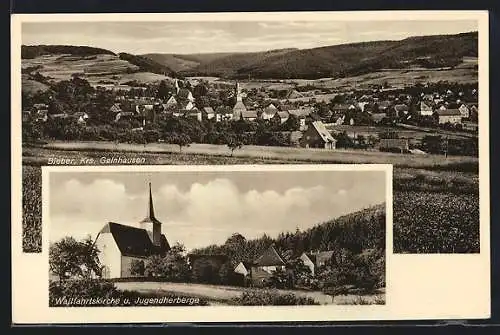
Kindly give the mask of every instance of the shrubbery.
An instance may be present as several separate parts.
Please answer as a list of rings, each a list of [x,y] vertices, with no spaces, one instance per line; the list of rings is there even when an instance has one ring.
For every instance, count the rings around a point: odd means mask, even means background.
[[[275,290],[270,290],[266,289],[264,290],[246,290],[242,293],[240,297],[233,299],[233,302],[238,305],[248,306],[281,305],[319,305],[315,300],[309,297],[301,297],[296,295],[292,293],[281,293]]]

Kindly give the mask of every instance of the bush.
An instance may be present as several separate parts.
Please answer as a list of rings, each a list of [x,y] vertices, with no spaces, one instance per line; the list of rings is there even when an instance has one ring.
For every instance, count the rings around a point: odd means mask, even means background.
[[[280,293],[274,290],[245,290],[240,297],[234,299],[235,304],[239,305],[250,306],[279,305],[318,305],[319,303],[315,302],[313,298],[307,297],[301,297],[296,295],[292,293]]]
[[[104,281],[88,279],[82,279],[78,280],[69,280],[61,282],[51,282],[49,286],[49,305],[54,306],[57,298],[67,297],[92,298],[107,298],[117,296],[119,292],[115,287],[113,283],[109,281]]]

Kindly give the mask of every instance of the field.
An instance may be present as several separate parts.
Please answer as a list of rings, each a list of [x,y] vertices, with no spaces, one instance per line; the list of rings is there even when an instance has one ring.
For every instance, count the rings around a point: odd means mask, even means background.
[[[477,170],[478,159],[474,157],[463,156],[450,156],[446,158],[439,155],[405,155],[375,151],[351,150],[333,150],[287,147],[253,146],[249,145],[233,152],[234,158],[243,158],[242,163],[248,163],[243,159],[269,159],[284,163],[298,162],[341,164],[392,164],[397,167],[420,168],[435,170],[461,170],[472,171]],[[162,154],[179,153],[179,147],[171,144],[157,143],[151,143],[144,145],[96,141],[76,142],[54,141],[42,146],[45,149],[65,151],[102,152],[117,152]],[[222,157],[230,155],[230,150],[225,145],[199,144],[192,144],[188,147],[181,148],[183,153],[188,154]]]
[[[148,72],[132,72],[138,70],[138,67],[114,55],[102,54],[103,55],[83,56],[57,55],[47,55],[38,57],[31,59],[22,59],[22,69],[33,68],[37,69],[33,72],[38,72],[42,75],[53,79],[59,81],[71,79],[71,74],[78,73],[85,75],[85,79],[93,86],[101,85],[102,81],[107,82],[117,82],[121,84],[129,81],[136,80],[145,83],[159,81],[166,78],[165,76]],[[45,87],[23,79],[23,90],[31,92],[36,89],[41,89]]]
[[[23,147],[23,187],[25,191],[23,195],[23,252],[40,252],[41,246],[40,166],[47,165],[48,157],[66,157],[74,160],[75,165],[80,165],[80,159],[93,158],[98,166],[100,157],[143,157],[147,165],[241,164],[296,164],[319,163],[387,163],[391,162],[395,164],[393,179],[394,201],[394,251],[398,253],[450,253],[454,252],[475,253],[479,251],[478,185],[477,159],[470,157],[448,157],[425,155],[414,157],[386,153],[368,152],[351,152],[269,147],[245,147],[241,150],[235,151],[235,156],[231,158],[229,149],[223,146],[193,145],[179,153],[179,147],[164,144],[148,145],[147,146],[109,143],[59,143],[56,147],[53,142],[51,148]]]
[[[136,291],[140,293],[150,294],[154,292],[159,293],[163,291],[168,292],[174,292],[177,294],[195,296],[219,304],[230,304],[232,300],[238,298],[244,290],[248,290],[257,292],[262,289],[245,289],[241,287],[223,286],[202,284],[186,283],[154,282],[118,282],[114,285],[120,290]],[[383,290],[377,294],[361,296],[355,295],[340,295],[333,297],[318,291],[280,290],[275,291],[282,294],[292,294],[301,297],[308,297],[314,299],[315,302],[321,305],[334,304],[341,304],[343,305],[354,304],[362,299],[367,304],[379,304],[385,301]]]

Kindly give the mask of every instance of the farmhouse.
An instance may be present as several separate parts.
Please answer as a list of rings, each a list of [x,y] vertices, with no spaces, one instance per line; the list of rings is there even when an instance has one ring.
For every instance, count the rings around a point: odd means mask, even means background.
[[[419,105],[419,114],[423,116],[432,116],[433,112],[433,108],[425,102],[423,100]]]
[[[103,265],[102,278],[109,278],[131,277],[131,266],[134,261],[142,261],[149,256],[157,254],[165,254],[170,248],[169,244],[164,234],[161,233],[161,223],[155,216],[153,204],[153,200],[150,183],[149,188],[149,200],[147,216],[139,223],[141,228],[110,222],[105,225],[99,232],[94,243],[100,251],[99,256],[99,261]]]
[[[252,264],[248,262],[239,262],[234,269],[234,272],[241,275],[245,277],[251,275],[251,270]]]
[[[270,278],[275,271],[280,270],[285,270],[286,261],[280,256],[273,246],[271,245],[254,263],[251,268],[251,276],[253,284],[257,286],[263,285],[266,279]]]
[[[261,115],[261,118],[265,120],[269,120],[273,118],[278,111],[278,109],[271,103],[264,109]]]
[[[304,265],[308,267],[310,270],[312,275],[314,276],[315,274],[315,270],[316,270],[320,267],[325,265],[328,260],[330,260],[333,254],[333,251],[323,251],[325,252],[306,253],[304,252],[299,258],[303,261]]]
[[[408,105],[404,104],[398,104],[394,106],[395,115],[398,117],[400,117],[408,113],[409,110]]]
[[[214,118],[215,117],[215,113],[212,107],[203,107],[202,111],[203,117],[203,119],[210,120]]]
[[[457,109],[440,109],[435,112],[438,120],[439,125],[440,124],[450,123],[453,124],[460,124],[462,121],[462,116],[461,112]]]
[[[321,121],[313,121],[308,127],[300,141],[300,146],[307,148],[315,148],[336,149],[336,141],[328,131],[325,126]]]
[[[459,108],[457,109],[460,111],[462,118],[469,118],[470,113],[468,106],[465,104],[461,104]]]

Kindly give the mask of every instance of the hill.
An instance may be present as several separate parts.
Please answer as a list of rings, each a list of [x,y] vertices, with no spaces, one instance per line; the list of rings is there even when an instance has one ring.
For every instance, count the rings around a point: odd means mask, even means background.
[[[153,60],[146,57],[131,54],[127,53],[120,53],[119,58],[137,66],[141,72],[148,72],[170,76],[174,76],[175,72],[167,66],[160,64]]]
[[[183,75],[188,76],[192,75],[233,77],[239,69],[247,67],[253,64],[264,62],[264,64],[269,57],[284,55],[298,49],[278,49],[261,52],[243,53],[231,53],[226,55],[222,54],[214,54],[184,55],[185,58],[200,61],[199,65],[189,70],[181,71]]]
[[[224,245],[213,245],[192,251],[193,254],[228,254],[234,264],[240,261],[254,261],[266,249],[272,244],[287,258],[298,257],[305,251],[315,250],[320,251],[347,249],[360,254],[363,250],[374,249],[385,250],[385,229],[386,225],[385,210],[385,203],[375,206],[340,217],[317,225],[304,231],[281,233],[277,238],[271,238],[266,235],[260,238],[246,241],[239,239],[243,245],[235,252],[232,243],[237,233],[227,240]]]
[[[51,46],[44,45],[40,46],[22,46],[22,56],[21,69],[23,77],[23,92],[31,95],[39,91],[47,90],[47,82],[57,82],[70,79],[73,74],[77,74],[88,81],[93,86],[113,87],[117,84],[120,89],[126,89],[130,87],[125,83],[134,82],[148,83],[159,81],[175,74],[173,70],[144,57],[127,54],[116,54],[108,50],[96,48],[79,46],[63,46],[57,45]]]
[[[21,59],[30,59],[45,55],[54,54],[68,54],[82,56],[89,56],[101,54],[105,54],[116,55],[111,51],[104,49],[86,46],[57,45],[37,45],[33,46],[21,45]]]
[[[340,78],[365,74],[386,69],[410,69],[414,68],[437,69],[458,66],[462,61],[463,57],[477,57],[478,43],[478,32],[471,32],[452,35],[441,35],[414,37],[407,38],[399,41],[382,41],[355,43],[307,49],[286,49],[263,52],[233,54],[210,61],[201,63],[197,66],[188,70],[181,71],[182,75],[201,76],[218,76],[234,78],[245,78],[249,77],[261,79],[275,78],[280,79],[292,78],[315,79],[329,77]]]
[[[148,58],[160,64],[168,67],[175,71],[189,70],[203,63],[206,63],[214,61],[217,59],[228,56],[235,53],[213,53],[191,54],[175,54],[153,53],[149,54],[140,55],[147,58]]]

